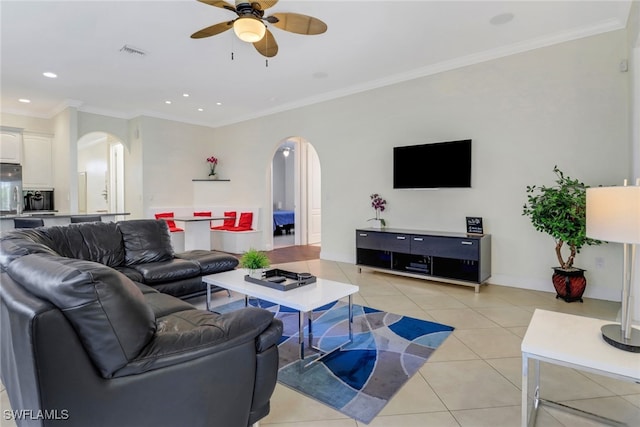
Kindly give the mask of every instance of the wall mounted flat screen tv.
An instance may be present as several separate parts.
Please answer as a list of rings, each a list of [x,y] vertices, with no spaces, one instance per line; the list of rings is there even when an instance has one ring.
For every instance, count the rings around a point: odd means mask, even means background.
[[[393,188],[398,189],[458,188],[471,188],[471,139],[464,140],[405,146],[394,147],[393,156]]]

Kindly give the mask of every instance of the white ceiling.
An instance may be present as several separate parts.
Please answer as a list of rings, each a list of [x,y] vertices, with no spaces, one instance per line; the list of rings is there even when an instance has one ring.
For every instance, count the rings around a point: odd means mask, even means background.
[[[189,36],[199,29],[236,17],[232,12],[191,0],[95,1],[60,1],[0,0],[0,69],[1,109],[5,112],[50,118],[67,105],[77,106],[79,110],[126,118],[146,115],[211,126],[231,123],[425,75],[560,42],[626,27],[631,1],[375,1],[282,0],[266,13],[295,12],[314,16],[328,24],[326,34],[311,36],[294,34],[270,27],[279,45],[279,53],[265,65],[265,60],[251,45],[239,41],[231,31],[196,41]],[[511,22],[493,26],[490,19],[503,14],[514,14]],[[125,44],[148,52],[145,57],[120,52]],[[56,72],[57,80],[41,76],[44,71]],[[19,98],[31,99],[30,105],[18,102]]]

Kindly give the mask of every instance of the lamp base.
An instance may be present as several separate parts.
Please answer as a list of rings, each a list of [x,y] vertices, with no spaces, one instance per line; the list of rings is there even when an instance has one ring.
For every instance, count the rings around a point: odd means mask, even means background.
[[[640,330],[631,327],[631,335],[629,339],[625,339],[622,334],[621,325],[619,324],[608,324],[601,327],[601,330],[604,340],[609,344],[619,349],[630,352],[640,353]]]

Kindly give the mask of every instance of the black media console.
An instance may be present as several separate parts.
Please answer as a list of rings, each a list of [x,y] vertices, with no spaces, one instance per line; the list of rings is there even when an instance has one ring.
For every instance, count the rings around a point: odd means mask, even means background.
[[[363,267],[390,273],[451,283],[472,286],[479,292],[479,287],[491,276],[491,235],[470,235],[462,233],[453,233],[398,229],[379,229],[367,228],[356,230],[356,261],[360,272]]]

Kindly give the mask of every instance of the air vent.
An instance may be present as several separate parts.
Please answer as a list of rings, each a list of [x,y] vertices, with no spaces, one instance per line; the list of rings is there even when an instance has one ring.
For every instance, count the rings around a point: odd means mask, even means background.
[[[143,57],[147,55],[148,54],[144,51],[138,48],[128,45],[124,45],[120,50],[121,52],[128,53],[128,54],[141,56]]]

